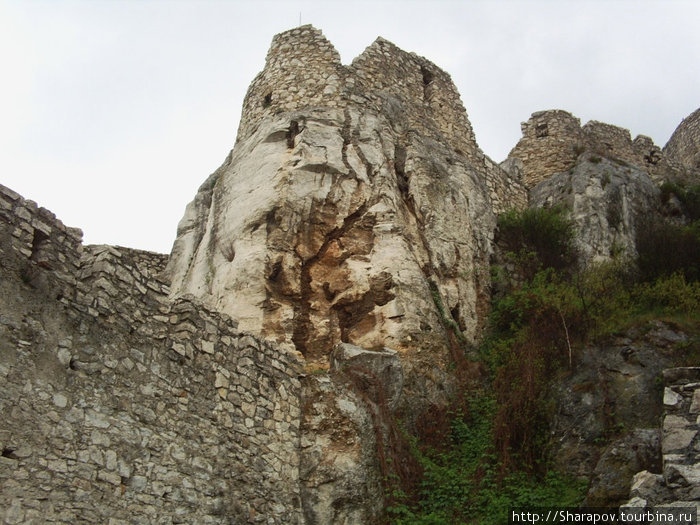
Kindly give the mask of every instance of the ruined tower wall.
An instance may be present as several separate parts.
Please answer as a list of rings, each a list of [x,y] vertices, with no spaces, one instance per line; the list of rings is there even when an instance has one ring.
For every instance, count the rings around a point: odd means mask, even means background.
[[[409,106],[404,108],[408,127],[420,126],[426,129],[436,128],[454,147],[464,153],[471,153],[476,147],[473,131],[456,87],[447,73],[428,60],[413,53],[407,53],[385,39],[379,38],[353,61],[349,69],[362,87],[362,91],[381,103],[381,94],[391,94]]]
[[[10,523],[38,522],[159,523],[171,520],[186,523],[297,523],[301,521],[298,482],[299,459],[300,386],[296,358],[239,331],[234,321],[186,297],[170,302],[167,283],[157,278],[168,256],[110,246],[81,246],[79,230],[67,228],[50,213],[0,185],[0,247],[3,263],[0,278],[0,377],[2,381],[0,437],[0,520]]]
[[[379,38],[354,59],[351,65],[343,66],[337,51],[319,30],[307,25],[278,34],[274,38],[266,59],[265,67],[252,82],[244,101],[237,142],[250,136],[257,128],[262,118],[285,112],[292,112],[311,107],[344,108],[352,104],[373,108],[379,114],[389,115],[395,131],[402,136],[414,129],[430,131],[443,137],[457,155],[464,156],[488,185],[495,210],[500,211],[513,207],[523,207],[526,202],[526,191],[519,179],[508,175],[482,153],[476,142],[474,133],[458,91],[449,74],[425,58],[404,51],[385,39]]]
[[[640,163],[638,155],[634,148],[629,130],[616,126],[597,121],[590,121],[584,125],[582,129],[585,137],[585,141],[586,145],[589,150],[604,156],[617,158],[636,165]]]
[[[584,142],[584,136],[581,129],[580,120],[569,113],[561,110],[550,110],[533,113],[529,120],[521,124],[522,138],[510,153],[508,158],[518,158],[522,163],[522,175],[524,184],[530,189],[555,173],[566,171],[573,165]]]
[[[276,35],[268,52],[264,69],[253,81],[244,100],[237,142],[247,137],[253,133],[259,121],[266,116],[312,106],[341,107],[342,103],[339,94],[344,83],[345,71],[340,62],[340,56],[335,48],[323,35],[321,31],[309,25],[305,25]]]
[[[682,121],[662,150],[665,155],[688,170],[700,170],[700,109],[697,109]]]
[[[680,164],[666,150],[662,152],[649,137],[641,135],[632,140],[628,130],[620,127],[592,120],[581,127],[579,119],[567,112],[560,110],[534,112],[528,121],[521,124],[522,138],[510,153],[508,158],[522,163],[522,179],[527,188],[532,188],[555,174],[569,170],[575,165],[580,154],[586,151],[639,167],[645,170],[654,181],[658,182],[678,177]],[[692,157],[692,153],[684,153],[692,150],[693,136],[700,137],[700,133],[693,134],[691,125],[688,132],[679,133],[678,147],[672,146],[669,150],[681,157],[687,158]]]

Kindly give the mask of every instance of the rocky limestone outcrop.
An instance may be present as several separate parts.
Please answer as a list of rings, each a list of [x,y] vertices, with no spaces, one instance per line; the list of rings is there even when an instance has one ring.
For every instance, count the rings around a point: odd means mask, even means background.
[[[602,261],[617,255],[636,256],[636,233],[648,221],[654,220],[660,206],[659,191],[644,170],[618,160],[599,156],[591,153],[585,153],[578,158],[576,164],[567,171],[553,175],[530,190],[530,205],[538,207],[564,206],[575,226],[575,239],[581,262],[585,264]]]
[[[237,320],[240,328],[302,355],[307,366],[304,440],[310,441],[307,470],[304,509],[311,522],[323,523],[329,516],[365,523],[381,506],[382,492],[363,507],[356,503],[368,497],[362,484],[388,475],[374,459],[396,449],[389,414],[377,388],[360,396],[372,405],[344,417],[339,402],[358,404],[357,393],[332,378],[321,380],[312,375],[330,367],[329,356],[337,344],[348,343],[374,351],[386,347],[397,350],[404,365],[405,387],[391,395],[391,410],[401,414],[410,429],[436,406],[445,407],[456,390],[457,376],[449,370],[461,356],[456,340],[475,341],[485,322],[490,296],[489,264],[497,212],[526,204],[527,195],[518,178],[510,176],[480,151],[455,86],[448,75],[424,58],[404,52],[380,37],[347,67],[341,64],[337,52],[318,30],[307,25],[275,36],[263,70],[254,80],[247,94],[236,144],[226,161],[201,187],[181,222],[165,274],[171,283],[171,298],[189,294]],[[354,460],[347,453],[341,463],[331,461],[338,444],[336,429],[318,422],[337,415],[339,427],[355,428]],[[378,376],[370,380],[393,390],[394,377]],[[367,435],[367,417],[376,431]]]
[[[507,192],[508,176],[480,152],[450,77],[423,58],[401,51],[380,38],[349,66],[343,66],[318,30],[305,26],[275,37],[263,72],[255,80],[248,95],[237,144],[223,166],[203,185],[181,221],[168,267],[173,295],[189,293],[238,320],[241,328],[300,351],[308,360],[324,360],[338,342],[348,342],[372,349],[385,345],[399,349],[415,347],[423,336],[445,340],[445,317],[472,341],[483,324],[489,291],[488,264],[495,221],[495,209],[524,203],[525,192],[513,181]],[[311,43],[323,53],[303,55]],[[445,311],[437,309],[433,295],[439,296]]]
[[[402,459],[393,454],[402,439],[393,421],[402,394],[403,372],[399,353],[390,349],[368,350],[342,342],[331,353],[331,369],[326,373],[309,374],[304,380],[300,479],[305,517],[308,523],[340,523],[361,525],[372,522],[384,512],[387,477],[396,471],[394,462],[399,463]]]

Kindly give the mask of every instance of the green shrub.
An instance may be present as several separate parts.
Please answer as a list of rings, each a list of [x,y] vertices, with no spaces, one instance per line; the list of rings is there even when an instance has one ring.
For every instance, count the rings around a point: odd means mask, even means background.
[[[676,273],[659,279],[652,283],[642,283],[633,290],[634,307],[639,311],[646,311],[657,312],[661,314],[695,313],[697,315],[700,310],[700,281],[687,282],[683,273]]]
[[[571,266],[577,260],[573,242],[574,233],[573,224],[567,217],[563,208],[559,207],[551,208],[531,208],[520,211],[516,210],[511,210],[501,215],[498,222],[498,240],[508,253],[512,254],[512,258],[520,267],[526,278],[531,278],[539,270],[545,268],[563,269]]]
[[[675,195],[682,205],[684,215],[691,221],[697,221],[700,217],[700,185],[695,185],[687,187],[681,184],[669,182],[665,182],[660,186],[662,203],[666,203],[669,199],[671,195]]]
[[[678,226],[661,221],[647,223],[638,228],[636,239],[636,246],[638,254],[638,264],[642,280],[649,281],[676,273],[682,273],[688,281],[695,281],[700,279],[700,221],[695,222],[688,226]]]
[[[424,479],[422,485],[422,498],[419,504],[413,507],[406,505],[391,507],[390,515],[396,525],[434,525],[475,523],[486,524],[498,524],[507,523],[508,509],[513,506],[578,506],[585,495],[587,483],[572,479],[550,471],[541,476],[517,472],[502,477],[496,458],[492,453],[492,425],[497,402],[492,395],[481,392],[468,400],[468,414],[457,414],[453,419],[448,447],[440,451],[417,452],[424,470]]]

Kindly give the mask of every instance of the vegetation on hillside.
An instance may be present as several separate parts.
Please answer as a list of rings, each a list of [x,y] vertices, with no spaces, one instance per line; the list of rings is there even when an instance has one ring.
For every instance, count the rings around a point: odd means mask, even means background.
[[[583,500],[588,482],[569,478],[552,470],[548,455],[549,422],[554,408],[546,395],[551,381],[559,372],[575,366],[577,348],[607,335],[652,319],[663,319],[678,325],[695,336],[682,350],[687,364],[697,364],[700,355],[700,289],[699,256],[691,256],[700,244],[700,220],[685,227],[659,225],[662,235],[652,228],[641,228],[637,241],[639,256],[636,260],[620,258],[582,270],[577,266],[572,225],[562,208],[509,211],[499,219],[499,243],[504,252],[509,272],[494,267],[495,277],[507,275],[497,288],[501,291],[494,297],[488,331],[477,352],[490,377],[482,391],[464,392],[463,409],[453,414],[447,438],[441,446],[429,446],[412,437],[412,449],[424,472],[417,500],[399,492],[392,494],[389,515],[395,524],[416,524],[507,523],[508,508],[522,506],[576,506]]]

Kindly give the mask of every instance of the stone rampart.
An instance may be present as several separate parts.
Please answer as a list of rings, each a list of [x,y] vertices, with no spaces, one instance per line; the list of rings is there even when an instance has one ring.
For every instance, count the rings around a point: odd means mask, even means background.
[[[692,125],[687,126],[688,131],[679,133],[678,145],[668,148],[674,155],[658,148],[648,136],[640,135],[633,140],[628,130],[620,127],[596,121],[591,121],[582,126],[579,119],[567,112],[560,110],[534,112],[528,121],[521,124],[522,138],[509,154],[507,166],[511,166],[514,161],[521,163],[522,180],[527,188],[532,188],[557,173],[561,173],[570,169],[576,164],[581,153],[585,151],[644,169],[655,182],[678,179],[681,174],[680,165],[672,156],[692,158],[693,138]],[[700,132],[694,135],[700,137]]]
[[[683,120],[664,147],[663,153],[677,163],[689,170],[700,171],[700,107]]]
[[[298,523],[302,521],[298,485],[300,401],[299,365],[295,357],[237,330],[235,322],[187,297],[169,301],[167,284],[158,278],[167,256],[112,246],[80,246],[80,231],[64,227],[53,215],[6,188],[0,187],[2,273],[0,281],[0,376],[2,380],[0,443],[0,519],[7,523]]]

